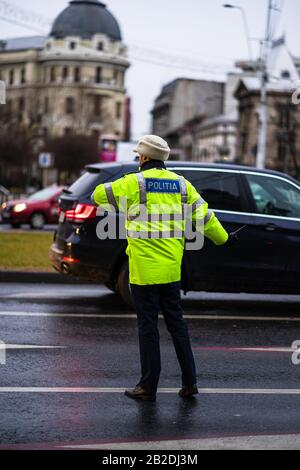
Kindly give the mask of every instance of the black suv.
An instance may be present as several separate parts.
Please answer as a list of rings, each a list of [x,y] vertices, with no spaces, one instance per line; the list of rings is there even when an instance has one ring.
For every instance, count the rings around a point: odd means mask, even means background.
[[[228,231],[234,231],[247,224],[246,229],[240,233],[239,242],[231,246],[217,247],[206,238],[204,249],[197,251],[186,251],[182,267],[182,290],[187,291],[244,292],[269,293],[299,293],[300,279],[300,183],[284,174],[272,171],[262,171],[252,168],[223,164],[202,164],[182,162],[170,162],[167,166],[171,170],[185,177],[195,186]],[[63,193],[60,204],[61,213],[59,225],[51,250],[51,257],[54,268],[60,272],[103,283],[121,295],[126,302],[130,303],[130,294],[128,280],[128,262],[125,252],[127,244],[125,240],[118,239],[101,241],[97,238],[96,227],[101,217],[91,202],[91,195],[97,185],[107,182],[112,182],[126,174],[138,170],[137,163],[126,164],[98,164],[87,166],[85,174]],[[118,213],[115,217],[123,217],[125,222],[124,215]]]

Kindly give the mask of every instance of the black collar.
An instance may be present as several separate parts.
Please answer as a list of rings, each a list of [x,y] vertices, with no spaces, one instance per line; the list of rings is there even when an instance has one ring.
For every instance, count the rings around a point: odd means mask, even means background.
[[[152,160],[145,162],[141,167],[141,171],[144,171],[157,168],[162,169],[166,169],[166,167],[163,161],[157,160]]]

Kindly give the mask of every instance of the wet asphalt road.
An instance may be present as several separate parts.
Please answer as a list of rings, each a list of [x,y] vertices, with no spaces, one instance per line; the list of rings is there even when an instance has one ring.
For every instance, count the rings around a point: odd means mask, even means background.
[[[9,231],[18,232],[19,230],[26,231],[32,231],[30,225],[26,224],[22,225],[20,229],[15,229],[9,224],[2,223],[0,220],[0,232],[11,232]],[[46,225],[42,231],[53,232],[57,229],[57,225]]]
[[[29,284],[0,284],[0,338],[6,345],[6,365],[0,365],[0,448],[60,448],[65,446],[107,448],[177,449],[192,448],[253,448],[261,446],[269,447],[300,448],[300,365],[293,365],[291,346],[295,340],[300,340],[300,298],[279,298],[280,302],[271,304],[260,303],[261,297],[251,302],[239,303],[226,302],[212,303],[209,295],[204,302],[202,294],[190,294],[183,302],[187,315],[198,371],[200,394],[194,401],[182,401],[177,395],[177,389],[180,385],[180,373],[171,342],[162,319],[160,323],[162,362],[160,389],[156,403],[141,403],[130,400],[123,395],[124,388],[136,385],[139,377],[139,365],[136,323],[133,312],[128,309],[117,296],[100,286],[41,285]]]

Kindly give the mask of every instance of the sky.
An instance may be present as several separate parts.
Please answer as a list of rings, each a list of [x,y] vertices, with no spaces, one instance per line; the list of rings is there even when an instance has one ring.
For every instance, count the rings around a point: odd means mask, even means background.
[[[240,10],[223,8],[223,0],[102,0],[120,23],[124,43],[128,45],[131,65],[126,77],[127,92],[132,98],[133,138],[137,139],[143,134],[151,132],[151,109],[163,85],[179,77],[203,79],[225,80],[226,72],[232,70],[235,60],[249,58],[245,30]],[[294,55],[300,57],[299,25],[300,11],[300,0],[275,0],[281,10],[273,14],[274,38],[278,37],[285,33],[289,50]],[[252,41],[253,55],[257,56],[260,50],[259,39],[265,35],[268,0],[238,0],[231,3],[244,8]],[[52,20],[69,4],[68,0],[51,0],[51,2],[38,0],[5,0],[17,7],[32,11]],[[1,19],[1,0],[0,3],[0,38],[17,37],[34,35],[35,32],[16,24],[9,23]]]

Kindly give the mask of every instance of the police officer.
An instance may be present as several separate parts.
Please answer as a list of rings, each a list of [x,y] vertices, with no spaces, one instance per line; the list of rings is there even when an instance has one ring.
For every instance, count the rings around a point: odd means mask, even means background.
[[[127,232],[130,281],[132,295],[138,318],[139,341],[141,368],[141,377],[137,386],[132,390],[126,390],[125,395],[130,398],[147,401],[155,401],[161,369],[161,363],[158,324],[158,314],[162,312],[167,328],[171,335],[182,374],[182,387],[178,395],[183,398],[189,398],[198,393],[196,369],[187,326],[183,318],[180,295],[181,264],[185,246],[183,209],[185,205],[191,209],[193,222],[202,221],[204,234],[217,245],[224,245],[228,240],[229,236],[207,204],[189,181],[173,172],[166,169],[164,162],[168,160],[171,151],[166,141],[157,136],[147,135],[140,140],[135,151],[139,155],[140,172],[128,175],[112,183],[98,186],[93,195],[94,202],[105,209],[125,211],[127,216],[126,228]]]

